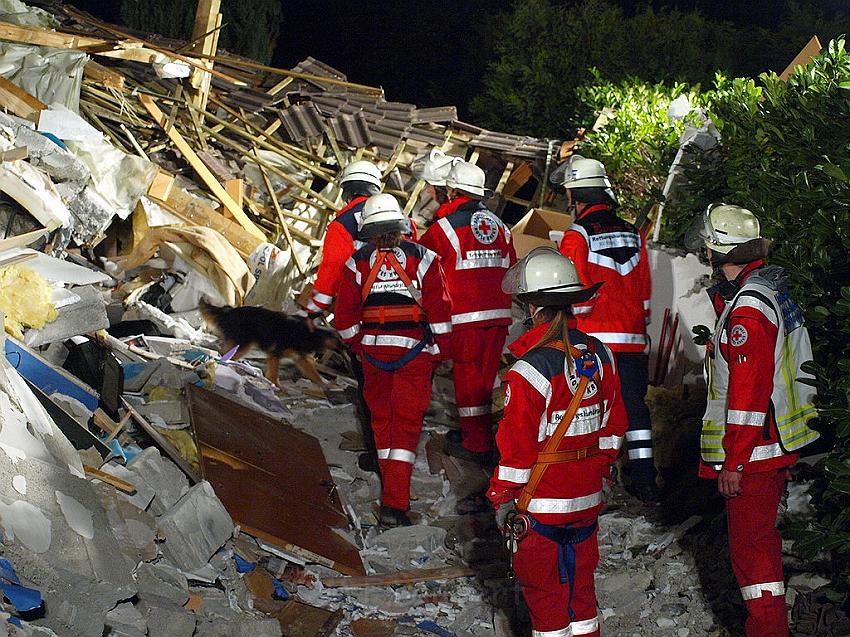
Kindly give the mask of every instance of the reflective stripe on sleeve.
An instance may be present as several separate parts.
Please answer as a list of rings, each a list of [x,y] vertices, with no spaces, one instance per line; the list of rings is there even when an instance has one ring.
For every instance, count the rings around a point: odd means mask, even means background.
[[[471,417],[485,415],[490,414],[491,410],[491,405],[484,405],[469,407],[458,407],[458,413],[460,417]]]
[[[533,498],[530,503],[528,509],[529,513],[571,513],[592,508],[600,504],[602,500],[602,492],[600,491],[589,495],[575,498]]]
[[[652,433],[650,429],[642,429],[640,430],[626,431],[626,440],[630,442],[633,441],[640,441],[651,440],[652,436]]]
[[[736,410],[728,410],[727,415],[727,424],[757,426],[762,426],[765,420],[766,414],[765,412],[746,411]]]
[[[423,281],[425,276],[429,269],[436,255],[435,253],[429,250],[426,250],[418,266],[417,271],[417,276],[419,281]]]
[[[352,338],[357,335],[360,331],[360,324],[356,324],[346,329],[339,332],[340,337],[344,340],[348,340]]]
[[[645,334],[622,333],[612,332],[591,332],[588,334],[600,340],[604,343],[645,345],[647,341],[647,338]]]
[[[575,316],[579,316],[589,314],[593,308],[590,306],[573,306],[572,310],[574,315]]]
[[[783,581],[775,581],[756,584],[741,587],[741,593],[744,600],[747,601],[759,598],[763,596],[765,592],[769,592],[774,596],[780,596],[785,594],[785,585]]]
[[[511,318],[512,314],[511,309],[499,309],[495,310],[491,310],[479,311],[457,314],[452,315],[451,320],[454,325],[470,323],[480,321],[491,320],[503,318]]]
[[[531,473],[531,469],[519,469],[507,466],[499,465],[498,468],[498,479],[520,484],[524,484],[528,482]]]
[[[551,383],[539,371],[526,361],[518,360],[510,370],[515,372],[521,376],[545,398],[551,391]]]
[[[441,334],[450,333],[452,330],[452,322],[442,322],[440,323],[430,323],[429,325],[432,333],[437,334]]]
[[[599,448],[603,450],[610,449],[614,450],[619,449],[623,439],[622,436],[611,435],[613,436],[599,437]]]
[[[312,294],[312,298],[316,303],[321,304],[326,306],[330,304],[334,299],[334,297],[314,290]]]
[[[773,444],[758,446],[753,449],[750,459],[751,463],[753,461],[765,460],[780,457],[784,455],[784,453],[781,447],[778,443],[773,443]]]
[[[630,460],[644,459],[653,458],[653,452],[652,448],[638,448],[634,449],[628,449],[628,456]]]

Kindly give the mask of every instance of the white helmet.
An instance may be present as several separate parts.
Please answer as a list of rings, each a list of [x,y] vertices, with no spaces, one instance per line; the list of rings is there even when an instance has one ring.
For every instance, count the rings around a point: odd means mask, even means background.
[[[585,301],[591,298],[602,284],[598,283],[587,287],[581,282],[573,262],[554,248],[547,246],[542,246],[532,250],[521,260],[506,272],[502,281],[502,291],[508,294],[515,295],[519,301],[532,304],[540,307],[569,305]]]
[[[468,162],[462,161],[458,161],[452,165],[444,183],[449,187],[470,194],[485,197],[485,174],[483,170],[477,166]]]
[[[380,189],[382,184],[381,181],[382,176],[381,172],[376,165],[369,161],[363,160],[358,160],[347,165],[343,170],[339,179],[339,184],[355,181],[365,182],[373,185]]]
[[[742,207],[720,203],[722,204],[712,204],[707,207],[704,214],[702,238],[706,246],[714,252],[722,254],[728,254],[736,247],[756,239],[760,239],[760,225],[758,220],[752,212]]]
[[[446,187],[446,178],[454,164],[463,160],[459,157],[447,155],[438,149],[432,149],[422,164],[418,172],[419,178],[436,187]]]
[[[552,182],[567,189],[573,189],[594,187],[611,189],[611,185],[604,165],[597,160],[585,158],[579,155],[573,155],[553,172],[551,178]]]
[[[372,196],[365,202],[360,225],[359,236],[365,238],[377,236],[389,232],[398,231],[405,232],[408,228],[408,222],[395,197],[389,194],[381,193]]]

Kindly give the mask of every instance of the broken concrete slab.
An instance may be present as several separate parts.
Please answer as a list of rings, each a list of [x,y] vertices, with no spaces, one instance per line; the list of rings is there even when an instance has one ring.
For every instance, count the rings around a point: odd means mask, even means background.
[[[146,636],[148,631],[147,623],[141,612],[131,602],[125,602],[118,605],[106,614],[106,625],[111,631],[108,637],[117,637],[119,636],[136,637],[136,635]]]
[[[149,508],[150,512],[155,515],[161,515],[173,507],[177,502],[189,489],[188,480],[183,472],[172,462],[162,456],[157,448],[152,446],[145,449],[127,464],[127,468],[138,476],[139,480],[153,490],[155,494]]]
[[[100,496],[101,503],[106,513],[107,519],[123,553],[129,558],[132,564],[156,559],[158,552],[155,542],[157,532],[156,521],[152,515],[123,498],[127,496],[109,485],[98,483],[96,487]]]
[[[164,561],[156,563],[143,563],[138,566],[135,572],[139,598],[148,601],[166,599],[180,606],[184,605],[189,599],[189,587],[187,578],[179,569]]]
[[[143,599],[137,606],[144,617],[148,628],[148,637],[191,637],[195,632],[197,621],[196,614],[182,607],[172,603],[164,602],[153,604]],[[197,635],[203,635],[199,631]]]
[[[203,481],[193,487],[169,510],[158,518],[158,524],[161,534],[165,539],[162,548],[163,552],[173,563],[186,572],[190,572],[205,565],[216,551],[232,536],[234,528],[232,519],[208,482]]]

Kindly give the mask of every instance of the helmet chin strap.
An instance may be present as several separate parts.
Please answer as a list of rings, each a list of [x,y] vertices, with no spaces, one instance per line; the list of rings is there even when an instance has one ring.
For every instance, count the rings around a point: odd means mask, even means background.
[[[539,313],[546,308],[538,307],[533,313],[529,313],[528,305],[526,307],[526,311],[527,315],[523,322],[523,326],[527,328],[533,327],[534,323],[534,319]]]

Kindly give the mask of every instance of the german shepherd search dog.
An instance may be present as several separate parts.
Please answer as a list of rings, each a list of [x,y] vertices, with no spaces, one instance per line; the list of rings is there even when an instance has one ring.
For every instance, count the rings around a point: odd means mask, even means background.
[[[256,347],[266,354],[265,377],[277,385],[279,381],[279,364],[282,357],[290,358],[302,375],[320,385],[326,384],[318,372],[310,355],[319,354],[328,349],[341,350],[341,341],[335,331],[311,325],[306,318],[294,316],[260,307],[217,307],[201,299],[199,309],[209,329],[224,341],[225,352],[238,347],[231,360],[237,360]]]

